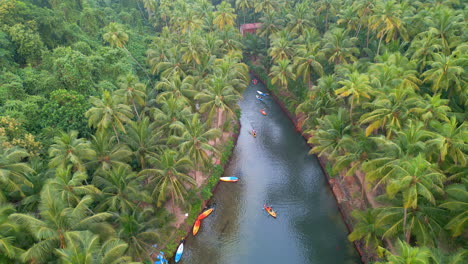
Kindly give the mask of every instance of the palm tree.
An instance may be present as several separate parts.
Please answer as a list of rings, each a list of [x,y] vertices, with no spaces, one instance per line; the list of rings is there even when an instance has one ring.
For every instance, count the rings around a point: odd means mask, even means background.
[[[401,5],[394,0],[384,1],[386,2],[377,1],[375,7],[375,14],[371,17],[369,22],[371,29],[377,31],[377,38],[379,38],[379,42],[377,50],[376,55],[379,55],[380,48],[382,40],[386,36],[385,40],[387,43],[391,40],[396,38],[398,33],[405,41],[407,39],[406,30],[403,24],[401,19],[402,9]]]
[[[143,83],[139,83],[137,77],[129,73],[126,77],[120,77],[118,81],[118,85],[120,89],[115,91],[115,95],[120,97],[124,99],[124,103],[129,105],[131,104],[136,115],[138,119],[140,119],[140,115],[137,109],[137,104],[140,106],[144,106],[145,102],[146,92],[146,87]]]
[[[315,49],[311,49],[304,47],[306,46],[301,46],[297,52],[297,56],[294,57],[294,66],[296,70],[296,76],[302,76],[307,83],[309,90],[312,88],[311,78],[310,77],[312,70],[320,76],[324,74],[322,65],[317,61]]]
[[[340,64],[342,63],[346,64],[350,61],[355,61],[357,60],[354,54],[358,53],[358,49],[353,45],[358,39],[354,37],[348,38],[348,31],[340,28],[335,28],[326,32],[323,39],[324,44],[321,51],[330,59],[328,61],[336,64]]]
[[[407,212],[408,208],[416,209],[421,202],[417,201],[421,197],[433,204],[435,204],[435,200],[433,192],[443,193],[443,181],[445,177],[443,174],[432,168],[433,166],[421,154],[414,158],[399,162],[393,166],[396,176],[387,186],[386,190],[391,200],[398,193],[402,193],[403,200],[404,216],[402,225],[406,240],[409,244],[411,232],[411,228],[414,223],[410,223],[410,226],[407,226]]]
[[[366,248],[367,248],[371,251],[375,250],[381,244],[380,239],[385,230],[382,226],[380,226],[377,220],[377,217],[379,210],[373,209],[368,209],[364,211],[353,210],[351,214],[353,218],[357,220],[357,222],[353,229],[352,233],[348,237],[349,241],[353,242],[360,239],[364,240]]]
[[[158,96],[157,100],[161,100],[162,97],[174,97],[177,99],[182,99],[187,103],[191,102],[191,100],[197,92],[194,86],[195,84],[195,80],[192,76],[188,76],[184,78],[178,76],[174,76],[171,78],[162,78],[160,82],[158,82],[155,88],[161,91]]]
[[[185,14],[177,17],[177,26],[181,31],[182,34],[188,33],[190,36],[192,32],[193,32],[198,29],[201,29],[203,24],[203,20],[200,19],[198,14],[196,14],[194,10],[187,10]]]
[[[309,154],[318,154],[318,156],[326,155],[331,157],[335,157],[341,154],[342,150],[340,147],[340,141],[347,135],[351,133],[351,126],[343,108],[339,108],[337,114],[327,115],[317,121],[319,124],[316,130],[305,131],[313,136],[308,140],[308,143],[311,143],[314,147],[310,150]]]
[[[116,136],[118,143],[121,143],[118,135],[117,130],[118,129],[124,133],[126,133],[125,129],[124,124],[130,122],[133,116],[131,108],[127,105],[119,103],[108,91],[104,91],[101,99],[95,97],[91,97],[90,100],[94,106],[87,111],[85,115],[88,119],[88,124],[93,127],[97,128],[99,130],[105,130],[111,126]]]
[[[89,184],[84,184],[88,177],[85,172],[81,171],[72,172],[72,166],[68,166],[67,168],[57,168],[55,171],[55,176],[48,181],[48,187],[55,192],[57,196],[61,201],[66,202],[67,207],[75,207],[81,200],[84,195],[94,195],[100,193],[100,190],[94,186]]]
[[[363,108],[372,108],[373,110],[362,115],[359,122],[361,124],[369,124],[366,130],[366,136],[368,136],[376,129],[380,128],[385,130],[387,138],[391,138],[397,131],[401,131],[407,120],[414,118],[412,113],[420,98],[411,90],[401,88],[397,88],[383,94],[381,94],[373,101],[363,105]]]
[[[93,178],[93,183],[102,191],[99,196],[99,204],[95,209],[99,211],[108,211],[122,213],[129,213],[137,206],[136,203],[145,200],[145,196],[139,189],[141,179],[139,179],[133,171],[126,166],[119,166],[113,168],[113,169],[105,172],[101,175],[98,175]]]
[[[433,95],[425,94],[423,100],[417,100],[417,107],[413,109],[413,112],[419,115],[424,122],[426,127],[427,127],[429,120],[435,120],[448,123],[449,122],[448,113],[452,110],[448,105],[449,100],[445,99],[441,99],[441,94],[438,93]]]
[[[385,262],[385,264],[424,264],[429,263],[429,259],[431,255],[431,251],[426,248],[411,247],[410,245],[398,239],[398,254],[393,254],[387,251],[387,256],[388,262]]]
[[[234,12],[235,10],[232,8],[230,3],[226,1],[222,2],[217,7],[217,11],[215,13],[216,16],[212,23],[216,25],[221,29],[219,30],[223,30],[226,25],[230,26],[234,26],[235,20],[237,16]]]
[[[6,149],[1,143],[0,146],[0,176],[1,190],[4,190],[10,193],[10,195],[17,191],[22,196],[22,192],[21,190],[23,184],[30,187],[34,186],[32,184],[25,176],[26,173],[32,173],[33,170],[28,163],[24,162],[24,159],[30,155],[24,150],[17,147],[9,148]],[[0,190],[0,201],[4,198]]]
[[[440,39],[436,38],[432,31],[424,31],[416,36],[413,40],[408,50],[408,53],[411,54],[411,59],[417,61],[419,66],[419,72],[421,72],[425,69],[429,61],[434,61],[434,54],[438,53],[442,48]]]
[[[171,129],[171,124],[181,120],[185,120],[189,116],[192,114],[192,109],[190,105],[188,105],[187,101],[180,98],[177,98],[173,95],[169,95],[166,97],[158,97],[157,101],[160,105],[160,108],[153,109],[153,118],[159,129],[163,131],[163,135],[170,136],[176,132],[172,127]]]
[[[245,24],[246,13],[245,9],[254,7],[253,6],[253,2],[252,4],[250,0],[236,0],[235,3],[236,8],[242,10],[244,15],[244,21],[243,23]]]
[[[269,48],[269,37],[273,34],[279,31],[279,25],[283,24],[282,23],[282,20],[278,18],[275,12],[273,11],[274,12],[269,12],[265,14],[260,19],[261,24],[261,28],[258,31],[258,35],[265,38],[266,40],[265,44],[265,48]],[[264,1],[259,1],[262,2]]]
[[[198,114],[193,115],[191,120],[187,120],[185,123],[180,122],[174,123],[173,126],[177,126],[182,131],[183,131],[181,136],[173,136],[169,139],[169,143],[173,142],[177,143],[181,152],[186,153],[192,158],[196,166],[195,179],[196,181],[200,165],[206,165],[212,162],[207,152],[216,153],[219,151],[207,142],[222,135],[220,129],[207,129],[205,123],[202,123]]]
[[[123,27],[124,26],[120,24],[115,22],[111,22],[106,28],[106,32],[107,33],[103,34],[103,39],[107,42],[113,47],[115,46],[122,49],[127,52],[127,53],[137,64],[143,71],[147,77],[150,82],[151,82],[151,80],[147,72],[143,67],[130,52],[125,46],[129,39],[128,34],[124,31]]]
[[[184,184],[196,185],[194,181],[186,172],[191,168],[192,164],[191,160],[187,157],[180,154],[172,150],[166,149],[160,155],[149,158],[153,168],[145,169],[140,172],[139,175],[149,176],[149,186],[151,186],[152,197],[157,201],[157,206],[161,206],[164,203],[169,195],[174,202],[180,201],[184,201],[184,195],[187,191]]]
[[[55,252],[62,263],[77,264],[79,263],[94,264],[108,263],[117,264],[131,263],[131,258],[125,254],[128,247],[127,243],[115,238],[107,239],[101,246],[99,237],[88,231],[66,232],[65,239],[67,247],[64,249],[59,249]]]
[[[237,105],[237,103],[241,97],[232,85],[229,80],[221,76],[215,75],[208,79],[206,84],[207,88],[203,89],[200,93],[195,96],[195,100],[202,102],[200,106],[200,112],[203,113],[208,111],[208,125],[210,125],[215,111],[217,115],[217,122],[216,127],[220,128],[224,121],[224,114],[226,113],[230,116],[235,116],[234,109]]]
[[[279,60],[283,60],[290,59],[294,54],[294,42],[292,41],[292,37],[288,31],[284,30],[282,30],[273,35],[270,49],[269,50],[269,54],[274,62],[278,62]]]
[[[290,65],[291,61],[287,59],[283,60],[278,60],[276,65],[273,65],[270,72],[269,77],[272,77],[271,82],[274,84],[279,84],[283,90],[283,91],[287,91],[288,89],[288,79],[295,80],[296,76],[293,72],[293,68],[291,64]]]
[[[14,263],[14,259],[25,251],[15,245],[15,241],[19,231],[17,224],[9,220],[8,217],[15,212],[13,205],[9,204],[0,203],[0,261],[7,263]]]
[[[463,67],[457,65],[459,64],[462,65],[463,58],[457,58],[455,53],[450,56],[447,56],[435,53],[433,54],[434,60],[430,65],[432,67],[421,75],[425,77],[424,82],[430,81],[432,84],[432,88],[433,92],[437,92],[440,90],[450,90],[450,94],[451,96],[456,90],[457,92],[462,91],[463,78],[462,77],[464,71]]]
[[[325,0],[321,1],[315,2],[317,4],[316,11],[319,14],[317,15],[321,15],[324,10],[325,12],[325,31],[329,30],[328,29],[328,22],[330,14],[332,14],[332,17],[335,10],[333,9],[335,9],[334,5],[336,4],[335,1],[336,0]]]
[[[188,37],[187,41],[183,42],[180,51],[182,54],[182,58],[185,63],[189,65],[190,64],[194,65],[197,64],[197,65],[201,63],[200,58],[202,54],[206,53],[206,49],[205,51],[204,46],[203,39],[197,34],[193,34]]]
[[[451,117],[450,122],[448,123],[433,122],[432,126],[433,126],[435,133],[434,134],[434,138],[428,141],[427,143],[430,149],[432,149],[432,154],[438,156],[438,162],[444,162],[447,156],[452,160],[454,164],[460,164],[465,167],[467,163],[467,158],[466,151],[468,151],[468,129],[467,131],[468,124],[466,121],[459,125],[457,122],[455,117]]]
[[[127,145],[117,144],[116,138],[111,135],[105,131],[97,131],[93,137],[92,135],[91,145],[91,149],[95,151],[97,157],[87,162],[88,167],[93,169],[95,172],[95,174],[112,169],[113,167],[120,166],[128,166],[127,164],[130,160],[131,152]]]
[[[453,9],[445,7],[441,5],[435,8],[435,12],[429,15],[432,18],[429,21],[431,25],[430,29],[441,41],[443,48],[445,54],[448,55],[450,53],[450,49],[457,43],[457,31],[463,31],[463,16],[461,13],[455,14]]]
[[[466,189],[466,178],[462,184],[453,184],[448,186],[445,191],[448,195],[448,199],[443,203],[438,206],[448,209],[452,214],[449,221],[445,227],[445,228],[450,230],[452,232],[452,236],[455,237],[462,235],[466,231],[466,227],[468,220],[468,193]]]
[[[66,168],[70,165],[72,165],[75,171],[85,171],[86,167],[85,164],[87,160],[91,160],[95,157],[96,153],[91,147],[90,142],[83,138],[78,138],[78,131],[73,130],[66,133],[61,131],[59,136],[54,137],[54,144],[50,146],[48,152],[50,157],[49,166],[53,168]]]
[[[41,203],[39,207],[39,218],[26,214],[15,213],[10,215],[10,219],[27,228],[37,242],[24,252],[21,256],[22,261],[27,262],[32,261],[36,263],[46,263],[53,255],[55,249],[63,249],[67,246],[65,238],[68,232],[88,230],[97,230],[100,232],[107,232],[113,229],[109,225],[105,224],[105,220],[111,217],[111,213],[103,213],[93,214],[89,207],[93,201],[90,196],[84,196],[75,207],[67,207],[64,201],[56,198],[57,193],[46,185],[41,193]]]
[[[308,2],[300,2],[295,5],[293,11],[292,9],[290,14],[289,12],[286,16],[288,20],[287,27],[289,31],[300,36],[304,35],[304,32],[313,26],[313,22],[310,18],[312,17],[311,10]]]
[[[182,59],[183,54],[178,46],[174,46],[169,48],[158,51],[150,48],[147,53],[150,66],[151,64],[152,73],[154,74],[158,73],[162,76],[160,77],[169,78],[176,75],[182,77],[186,76],[187,69],[187,65],[181,62],[185,61]]]
[[[150,207],[145,207],[144,211],[135,209],[133,212],[126,214],[122,214],[118,216],[118,221],[119,226],[118,231],[118,237],[127,243],[129,247],[126,253],[134,260],[143,261],[152,261],[150,257],[150,250],[155,250],[152,246],[160,240],[160,232],[158,232],[157,227],[160,227],[159,222],[163,221],[159,215],[155,218],[155,213]]]
[[[343,81],[339,81],[339,84],[343,86],[336,90],[334,94],[344,97],[349,97],[350,111],[350,119],[352,123],[352,116],[354,105],[360,103],[360,98],[363,97],[370,99],[371,87],[369,84],[369,77],[365,74],[361,74],[355,71],[347,75],[348,79]]]
[[[259,1],[256,1],[255,6],[255,13],[263,12],[267,14],[271,14],[274,11],[276,11],[277,5],[276,1],[274,0],[263,0]]]
[[[146,168],[146,163],[147,157],[151,155],[155,155],[158,148],[160,147],[162,138],[162,131],[157,131],[157,122],[150,122],[149,117],[145,117],[141,120],[136,122],[132,122],[128,128],[128,134],[124,138],[124,140],[127,145],[128,146],[138,162],[139,168],[143,169]]]
[[[142,1],[144,5],[144,7],[147,11],[148,15],[148,19],[151,20],[152,16],[156,11],[157,5],[157,1],[155,0],[139,0],[137,1]]]

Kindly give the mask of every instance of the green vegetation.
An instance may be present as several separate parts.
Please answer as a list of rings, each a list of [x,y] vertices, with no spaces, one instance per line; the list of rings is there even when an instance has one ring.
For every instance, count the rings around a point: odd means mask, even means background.
[[[245,47],[244,54],[254,61],[250,66],[283,101],[289,110],[297,115],[299,126],[312,137],[308,141],[314,145],[311,152],[328,159],[327,169],[345,189],[351,181],[362,190],[360,195],[350,194],[363,204],[354,213],[354,230],[349,237],[350,241],[361,240],[366,259],[383,263],[463,263],[467,261],[466,251],[468,196],[467,189],[468,179],[467,163],[468,155],[468,93],[466,69],[467,65],[466,4],[461,1],[351,0],[255,1],[239,1],[236,5],[243,21],[264,23],[257,35],[247,36],[244,40]]]
[[[172,253],[186,226],[192,224],[222,173],[234,145],[232,141],[224,142],[219,139],[224,132],[232,133],[238,130],[236,123],[237,102],[248,81],[247,66],[242,63],[241,37],[234,27],[236,16],[228,1],[215,6],[208,1],[105,0],[65,1],[6,0],[0,2],[0,263],[119,263],[150,262],[153,251],[163,249]],[[176,231],[173,225],[177,206],[189,214],[188,222]],[[195,182],[204,176],[204,183],[200,188]],[[221,165],[213,165],[215,159],[221,160]]]

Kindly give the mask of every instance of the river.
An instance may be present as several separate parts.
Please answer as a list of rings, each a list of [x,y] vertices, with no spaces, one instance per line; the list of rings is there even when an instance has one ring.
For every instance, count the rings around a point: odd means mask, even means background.
[[[241,131],[231,160],[226,170],[225,176],[237,176],[240,180],[236,183],[220,183],[212,200],[216,205],[216,210],[202,222],[199,232],[195,238],[190,234],[186,241],[184,255],[179,263],[196,264],[274,264],[279,263],[286,264],[337,264],[360,263],[355,249],[347,239],[347,231],[336,204],[316,157],[307,153],[310,149],[305,140],[294,129],[294,125],[271,97],[266,96],[263,103],[255,98],[256,90],[266,91],[263,84],[259,83],[255,86],[249,85],[244,93],[244,99],[239,102],[241,109]],[[276,219],[269,216],[262,208],[264,203],[271,205],[278,215]],[[257,132],[257,138],[253,137],[249,132],[253,127]],[[268,116],[263,116],[258,110],[264,107]]]

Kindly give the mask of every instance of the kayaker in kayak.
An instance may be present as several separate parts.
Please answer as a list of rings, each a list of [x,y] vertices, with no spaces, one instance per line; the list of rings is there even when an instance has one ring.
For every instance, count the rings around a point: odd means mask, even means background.
[[[251,132],[254,137],[256,137],[257,134],[255,130],[253,128],[252,132]]]
[[[253,79],[253,81],[252,81],[254,85],[256,85],[258,81],[256,80],[258,79]]]

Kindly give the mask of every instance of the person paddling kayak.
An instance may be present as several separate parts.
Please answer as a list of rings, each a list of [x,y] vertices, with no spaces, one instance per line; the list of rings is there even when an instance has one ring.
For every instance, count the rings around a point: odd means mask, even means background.
[[[253,79],[253,81],[252,81],[255,86],[258,82],[257,79]]]
[[[253,128],[251,132],[254,138],[255,137],[256,137],[257,134],[255,130]]]

